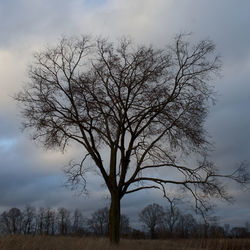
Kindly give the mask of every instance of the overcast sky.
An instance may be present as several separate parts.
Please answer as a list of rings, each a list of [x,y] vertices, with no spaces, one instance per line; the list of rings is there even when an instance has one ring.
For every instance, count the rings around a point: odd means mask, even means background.
[[[178,32],[192,32],[194,40],[208,38],[214,41],[217,51],[221,55],[223,64],[222,77],[213,82],[217,93],[217,104],[213,106],[207,120],[206,126],[210,136],[215,145],[215,149],[211,156],[218,167],[229,170],[243,160],[250,162],[250,12],[250,1],[244,0],[134,0],[0,0],[0,148],[0,212],[13,206],[20,207],[26,205],[74,208],[79,207],[87,215],[97,208],[108,204],[106,191],[96,176],[91,175],[88,181],[89,197],[77,197],[63,187],[64,177],[61,169],[72,159],[81,157],[81,149],[75,146],[68,149],[64,155],[56,151],[46,151],[30,140],[28,133],[22,133],[20,129],[21,123],[20,111],[12,97],[23,85],[27,80],[27,65],[32,62],[32,54],[49,44],[56,44],[62,36],[89,34],[96,36],[102,35],[111,39],[116,39],[124,35],[128,35],[137,43],[150,43],[159,47],[167,45]],[[217,213],[221,218],[221,223],[232,223],[237,225],[250,220],[250,197],[249,192],[243,192],[235,185],[231,186],[236,202],[232,204],[218,204]],[[122,212],[129,215],[136,215],[142,208],[150,203],[157,202],[164,205],[160,194],[153,192],[141,192],[125,197],[122,203]]]

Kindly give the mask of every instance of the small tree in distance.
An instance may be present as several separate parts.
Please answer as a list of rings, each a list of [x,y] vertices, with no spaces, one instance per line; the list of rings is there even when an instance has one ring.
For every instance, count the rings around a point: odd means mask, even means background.
[[[166,208],[164,212],[165,212],[164,225],[164,226],[168,228],[169,232],[172,234],[174,230],[174,228],[180,219],[181,215],[179,208],[177,206],[177,200],[173,199],[174,200],[169,200],[170,206]]]
[[[159,205],[154,203],[147,206],[139,213],[139,218],[142,223],[145,224],[147,228],[148,228],[152,239],[155,238],[155,235],[157,227],[161,226],[161,224],[163,224],[165,219],[165,215],[163,207]]]
[[[222,184],[218,181],[218,177],[227,177],[244,184],[248,179],[243,165],[232,174],[222,175],[217,171],[213,164],[205,158],[196,164],[182,164],[181,153],[187,156],[193,152],[202,155],[206,154],[208,143],[203,125],[208,111],[208,102],[213,96],[212,88],[208,83],[212,76],[217,73],[220,68],[219,58],[215,55],[215,46],[210,40],[204,40],[192,45],[185,40],[185,36],[178,34],[173,45],[161,50],[156,49],[152,46],[135,46],[129,39],[123,39],[115,44],[104,39],[92,40],[87,35],[79,39],[62,39],[56,47],[47,49],[36,54],[29,71],[30,81],[15,98],[22,106],[22,112],[24,119],[24,128],[31,128],[34,140],[41,141],[46,148],[56,148],[64,150],[70,141],[74,141],[83,147],[84,158],[80,164],[72,164],[66,171],[69,181],[73,186],[79,184],[85,185],[85,161],[90,158],[94,162],[93,167],[99,170],[110,193],[111,201],[109,216],[109,233],[111,242],[119,243],[120,202],[124,195],[145,189],[158,189],[163,191],[164,196],[168,196],[167,191],[171,185],[183,187],[195,200],[196,208],[201,210],[206,209],[210,205],[206,201],[213,197],[228,199],[229,197]],[[104,159],[105,155],[109,155],[108,163]]]
[[[90,229],[97,235],[106,235],[108,234],[109,222],[109,211],[107,207],[105,207],[103,208],[98,210],[93,213],[91,217],[87,222]]]

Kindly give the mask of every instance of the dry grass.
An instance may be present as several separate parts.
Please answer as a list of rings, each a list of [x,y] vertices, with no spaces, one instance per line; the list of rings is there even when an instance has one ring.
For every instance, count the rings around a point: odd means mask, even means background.
[[[250,239],[221,239],[199,240],[186,240],[182,239],[156,240],[136,240],[122,239],[120,243],[119,247],[114,246],[110,245],[108,239],[104,238],[69,237],[35,236],[36,237],[28,236],[23,236],[6,236],[0,238],[0,249],[3,250],[79,250],[77,249],[86,250],[113,250],[117,249],[122,250],[196,250],[200,249],[205,250],[250,250]]]

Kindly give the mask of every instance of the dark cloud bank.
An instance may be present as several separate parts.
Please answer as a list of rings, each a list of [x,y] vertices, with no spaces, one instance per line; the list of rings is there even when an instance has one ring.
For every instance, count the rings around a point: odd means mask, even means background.
[[[7,78],[0,82],[1,89],[8,89],[6,97],[2,98],[0,110],[0,210],[16,206],[21,207],[27,204],[38,206],[58,207],[63,206],[70,208],[78,207],[88,214],[97,208],[107,205],[106,194],[100,178],[90,174],[89,183],[90,196],[85,198],[75,196],[63,187],[64,178],[61,168],[73,158],[79,159],[81,155],[80,150],[68,150],[64,156],[55,152],[45,151],[29,140],[27,133],[22,134],[20,130],[20,122],[19,109],[11,97],[22,84],[26,76],[25,65],[32,57],[32,52],[49,43],[55,43],[61,35],[77,35],[87,33],[104,34],[110,37],[118,37],[122,34],[128,34],[139,42],[147,41],[161,46],[167,42],[177,33],[183,31],[193,31],[195,40],[208,37],[216,43],[217,49],[222,57],[223,65],[222,76],[214,82],[218,97],[217,105],[213,106],[207,120],[206,126],[215,146],[211,156],[218,166],[229,172],[242,160],[250,161],[250,42],[250,34],[247,30],[250,23],[250,17],[248,12],[250,5],[249,1],[187,1],[155,1],[151,0],[135,2],[131,1],[107,1],[100,5],[100,1],[92,1],[92,5],[87,5],[87,1],[17,1],[1,1],[0,8],[1,37],[0,42],[0,58],[4,55],[21,56],[23,64],[18,60],[11,60],[9,72],[14,75],[19,73],[23,79]],[[235,196],[236,202],[232,205],[218,203],[217,213],[225,223],[241,224],[250,219],[250,198],[249,193],[240,191],[239,187],[233,185],[228,187]],[[122,201],[122,212],[135,216],[145,205],[155,202],[165,204],[159,193],[143,191],[136,194],[130,195]],[[0,60],[1,65],[5,63]]]

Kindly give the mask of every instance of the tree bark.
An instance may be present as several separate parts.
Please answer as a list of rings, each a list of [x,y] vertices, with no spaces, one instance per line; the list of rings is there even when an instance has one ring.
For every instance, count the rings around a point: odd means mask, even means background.
[[[111,195],[111,202],[109,214],[109,238],[111,243],[118,244],[120,240],[120,199],[119,195],[115,194],[117,195],[112,194],[114,195]]]
[[[153,226],[150,230],[151,235],[151,239],[154,239],[155,237],[155,228]]]

